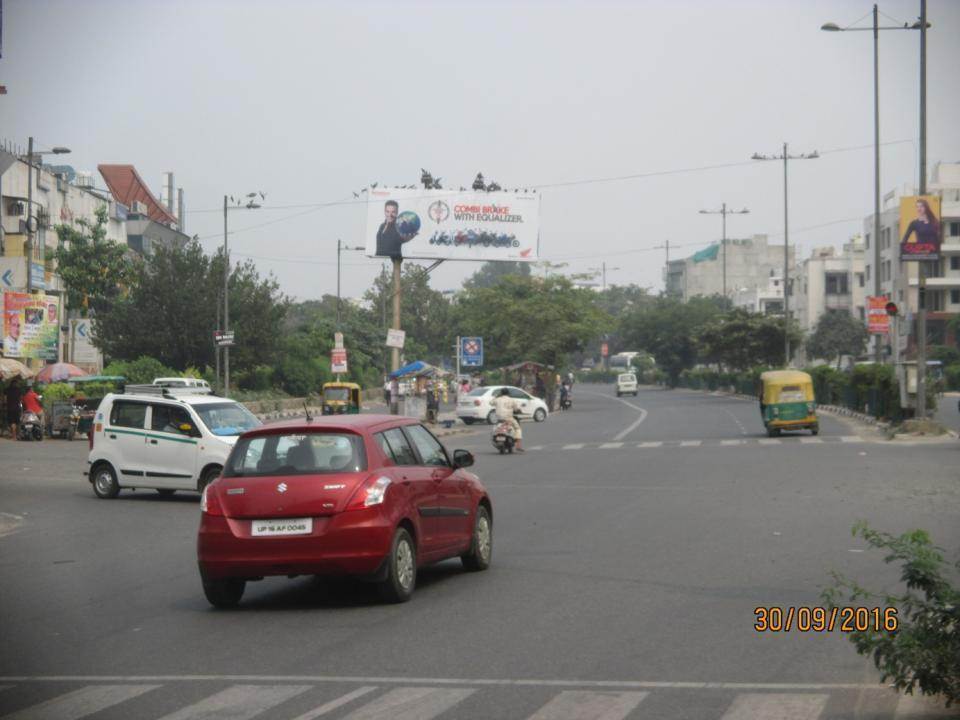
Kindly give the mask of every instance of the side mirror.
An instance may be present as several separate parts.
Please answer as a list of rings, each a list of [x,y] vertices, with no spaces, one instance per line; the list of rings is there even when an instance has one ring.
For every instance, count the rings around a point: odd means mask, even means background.
[[[179,425],[179,430],[183,432],[189,433],[193,430],[193,426],[191,424],[187,423],[183,423]]]
[[[455,468],[464,468],[472,466],[474,463],[474,456],[468,450],[458,449],[453,452],[453,464]]]

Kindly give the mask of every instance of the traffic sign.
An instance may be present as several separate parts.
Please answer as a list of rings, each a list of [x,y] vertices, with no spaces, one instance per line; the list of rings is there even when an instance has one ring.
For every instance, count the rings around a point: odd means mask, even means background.
[[[343,348],[334,348],[331,352],[331,369],[333,373],[344,373],[348,372],[347,355],[347,351]]]
[[[396,348],[403,349],[405,342],[405,331],[392,328],[388,330],[386,342],[386,346]]]
[[[234,332],[230,332],[214,331],[214,339],[217,346],[234,346]]]
[[[467,367],[481,367],[483,364],[483,337],[460,337],[461,365]]]

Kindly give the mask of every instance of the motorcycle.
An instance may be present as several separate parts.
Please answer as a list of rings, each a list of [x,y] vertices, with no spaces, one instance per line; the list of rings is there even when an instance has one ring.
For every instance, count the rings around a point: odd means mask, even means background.
[[[572,406],[572,402],[571,395],[568,393],[561,397],[560,406],[560,410],[565,411],[570,410]]]
[[[500,454],[508,453],[512,454],[516,443],[513,426],[507,421],[500,421],[494,428],[491,439],[493,446],[498,450]]]
[[[31,440],[42,441],[43,437],[43,430],[39,416],[35,413],[27,411],[22,413],[17,430],[18,440],[24,441]]]

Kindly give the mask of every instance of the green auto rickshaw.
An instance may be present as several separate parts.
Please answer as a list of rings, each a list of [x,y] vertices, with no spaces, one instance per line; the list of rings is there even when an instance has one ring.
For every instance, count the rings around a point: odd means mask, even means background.
[[[812,377],[808,373],[797,371],[786,370],[765,372],[761,375],[759,393],[761,415],[769,437],[779,436],[782,430],[809,429],[813,435],[817,435],[819,430]]]
[[[361,410],[361,389],[358,384],[346,382],[328,382],[323,385],[322,392],[322,415],[346,414],[359,414]]]

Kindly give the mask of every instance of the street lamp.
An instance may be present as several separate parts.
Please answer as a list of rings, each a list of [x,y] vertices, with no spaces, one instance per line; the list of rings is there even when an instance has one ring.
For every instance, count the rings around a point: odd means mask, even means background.
[[[878,6],[874,4],[872,10],[872,28],[841,27],[832,22],[821,25],[821,30],[829,32],[846,32],[869,31],[873,33],[874,87],[874,283],[874,296],[879,297],[882,293],[880,269],[881,265],[880,235],[881,231],[880,202],[880,158],[878,37],[881,30],[921,30],[921,77],[920,102],[920,195],[926,194],[926,107],[925,48],[926,29],[931,26],[926,21],[926,1],[921,0],[921,19],[911,25],[878,26]],[[922,262],[920,266],[918,329],[918,412],[925,409],[925,395],[921,393],[926,367],[920,368],[921,355],[925,366],[925,335],[924,270]],[[877,365],[881,362],[881,335],[876,335],[875,356]],[[899,338],[895,336],[893,342],[899,345]],[[922,327],[924,335],[919,336]]]
[[[258,193],[252,192],[245,195],[246,203],[240,198],[224,195],[223,211],[224,223],[224,262],[223,295],[224,320],[223,329],[224,335],[229,337],[229,300],[228,285],[230,264],[229,260],[228,239],[228,210],[246,209],[253,210],[262,207],[254,201]],[[229,370],[229,347],[233,344],[231,340],[225,339],[223,343],[224,355],[224,387],[223,392],[225,396],[229,394],[229,381],[230,377]],[[228,201],[232,201],[233,205],[229,205]],[[259,194],[263,198],[263,193]]]
[[[34,139],[31,135],[28,139],[28,147],[27,162],[28,168],[27,209],[27,236],[25,252],[27,283],[27,293],[32,293],[32,265],[33,243],[32,238],[37,226],[37,222],[33,215],[33,207],[32,192],[33,186],[32,173],[34,156],[39,157],[45,154],[67,154],[71,152],[69,148],[57,146],[48,151],[34,151],[33,147]]]
[[[726,259],[726,216],[729,214],[749,214],[750,211],[746,208],[738,211],[728,210],[725,201],[720,210],[699,210],[700,214],[722,214],[722,257],[723,295],[725,302],[727,297],[727,282]]]
[[[788,161],[792,159],[816,159],[820,157],[816,150],[810,153],[802,153],[798,155],[790,155],[788,151],[788,144],[784,141],[782,154],[776,155],[764,155],[757,153],[750,157],[754,160],[764,161],[775,160],[783,160],[784,174],[784,272],[783,285],[784,297],[785,365],[789,365],[790,359],[790,352],[789,331],[790,327],[789,304],[789,261],[788,248],[789,242],[788,227]]]

